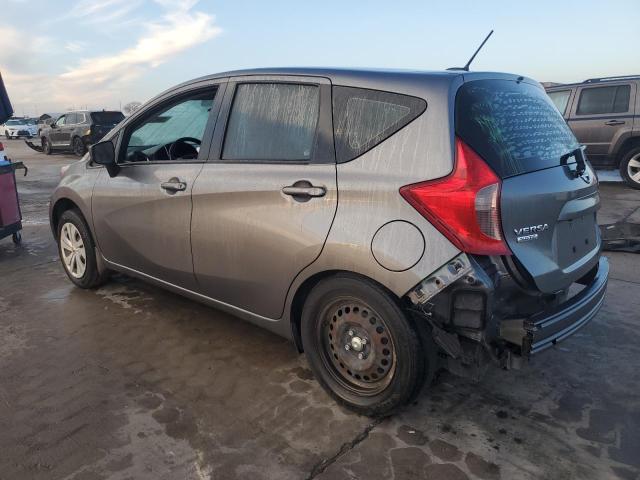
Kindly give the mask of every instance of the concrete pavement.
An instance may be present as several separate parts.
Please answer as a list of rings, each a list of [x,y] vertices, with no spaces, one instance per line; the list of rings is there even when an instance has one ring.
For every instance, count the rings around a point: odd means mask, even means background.
[[[636,479],[640,477],[640,331],[640,255],[611,253],[612,273],[605,305],[595,320],[573,337],[520,371],[491,370],[480,385],[443,373],[418,402],[384,421],[361,417],[340,408],[318,387],[305,361],[288,342],[236,318],[124,276],[117,276],[107,285],[93,292],[75,289],[62,271],[47,220],[47,198],[57,182],[60,167],[75,159],[63,154],[48,156],[29,151],[21,141],[5,141],[8,155],[29,165],[29,177],[18,179],[25,221],[24,244],[15,248],[10,239],[0,240],[0,479],[303,479],[564,479]],[[640,204],[640,193],[612,183],[603,187],[603,219],[629,218]]]

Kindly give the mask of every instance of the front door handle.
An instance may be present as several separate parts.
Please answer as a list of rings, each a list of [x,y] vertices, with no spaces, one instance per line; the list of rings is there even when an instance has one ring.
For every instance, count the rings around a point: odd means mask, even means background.
[[[174,193],[178,191],[182,191],[186,190],[187,186],[186,182],[181,181],[177,178],[171,178],[168,182],[164,182],[160,184],[161,188],[165,190],[170,193]]]
[[[319,197],[323,197],[326,193],[326,188],[321,186],[315,186],[311,185],[307,186],[302,186],[296,185],[303,182],[296,182],[296,184],[289,186],[282,187],[282,193],[294,197],[304,197],[308,198]]]
[[[625,124],[625,121],[617,120],[612,120],[605,122],[605,125],[612,126],[621,125]]]

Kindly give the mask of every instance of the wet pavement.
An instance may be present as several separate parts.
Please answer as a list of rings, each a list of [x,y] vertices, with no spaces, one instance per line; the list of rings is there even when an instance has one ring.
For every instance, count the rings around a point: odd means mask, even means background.
[[[29,165],[29,176],[18,179],[25,221],[24,244],[16,248],[9,239],[0,240],[0,479],[311,479],[570,479],[640,479],[640,272],[640,255],[610,252],[611,278],[605,305],[594,321],[568,340],[520,371],[491,370],[479,385],[445,373],[414,404],[389,419],[359,417],[339,407],[318,387],[305,361],[287,341],[233,317],[121,275],[94,292],[72,288],[59,263],[47,219],[48,196],[58,180],[60,167],[75,159],[62,153],[48,157],[28,150],[21,141],[5,141],[8,155]],[[640,193],[618,184],[602,184],[604,224],[640,215]]]

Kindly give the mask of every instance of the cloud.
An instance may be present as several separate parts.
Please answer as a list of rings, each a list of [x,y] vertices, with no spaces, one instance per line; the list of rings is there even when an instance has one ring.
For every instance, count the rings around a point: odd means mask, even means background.
[[[65,50],[72,52],[72,53],[76,53],[84,51],[86,48],[86,44],[85,42],[77,41],[69,41],[64,45]]]
[[[214,25],[214,17],[204,13],[190,11],[196,2],[188,0],[169,2],[157,0],[157,3],[172,9],[163,15],[161,20],[147,24],[145,34],[139,38],[134,46],[114,54],[85,59],[61,75],[61,78],[76,81],[90,81],[94,83],[106,83],[124,77],[130,77],[132,72],[137,71],[141,68],[156,67],[165,62],[170,58],[196,45],[204,42],[220,34],[222,29]],[[102,0],[105,2],[117,0]]]
[[[14,29],[3,27],[3,38],[21,47],[19,56],[11,54],[12,49],[0,49],[0,63],[4,79],[13,103],[41,110],[60,110],[81,104],[97,107],[117,105],[117,99],[126,99],[126,94],[136,79],[192,47],[216,37],[222,30],[215,24],[213,16],[196,10],[197,0],[153,0],[161,9],[161,14],[154,19],[147,19],[137,31],[142,32],[132,46],[111,54],[84,58],[71,65],[60,64],[54,69],[62,69],[61,73],[42,74],[42,68],[38,66],[51,38],[22,34]],[[135,0],[80,0],[72,10],[73,15],[91,18],[113,11],[126,4],[136,4]],[[74,54],[71,58],[88,51],[88,43],[73,38],[64,44],[65,50]],[[123,21],[111,19],[115,26]]]

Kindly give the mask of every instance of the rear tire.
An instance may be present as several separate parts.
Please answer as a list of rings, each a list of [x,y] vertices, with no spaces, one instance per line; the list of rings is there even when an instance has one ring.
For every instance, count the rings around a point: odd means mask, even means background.
[[[357,413],[370,416],[388,415],[416,397],[426,380],[431,378],[435,367],[431,353],[425,356],[420,336],[393,296],[382,287],[370,280],[347,274],[340,274],[323,280],[315,286],[306,299],[302,314],[301,333],[304,348],[310,367],[321,386],[338,402]]]
[[[103,284],[109,276],[105,273],[101,274],[98,269],[95,246],[88,227],[79,211],[72,209],[63,212],[58,223],[57,238],[59,255],[65,272],[71,281],[77,286],[84,289],[96,288]]]
[[[74,137],[72,144],[72,148],[75,155],[81,157],[86,153],[86,148],[81,138],[79,137]]]
[[[635,147],[626,153],[622,159],[619,167],[621,176],[628,186],[635,189],[640,189],[640,147]]]

